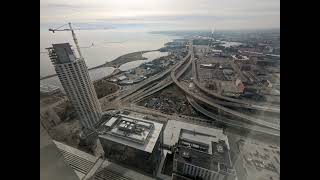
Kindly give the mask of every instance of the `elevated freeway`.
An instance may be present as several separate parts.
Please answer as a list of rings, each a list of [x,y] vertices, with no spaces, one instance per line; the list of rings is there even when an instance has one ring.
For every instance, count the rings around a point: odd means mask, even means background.
[[[165,79],[153,86],[144,90],[143,92],[140,92],[133,97],[129,100],[130,102],[135,103],[141,101],[141,100],[146,98],[167,87],[173,83],[170,76],[167,76]]]
[[[181,62],[178,63],[174,66],[162,73],[154,76],[141,83],[137,85],[129,91],[124,91],[124,94],[117,98],[123,102],[128,101],[132,102],[134,100],[136,101],[146,97],[157,92],[162,89],[163,89],[173,83],[170,76],[169,77],[169,72],[170,72],[177,67],[179,67],[187,62],[188,58],[190,57],[190,53],[184,57]],[[185,69],[176,76],[180,77],[185,70]],[[157,81],[162,80],[159,82]]]
[[[277,130],[280,130],[280,125],[278,124],[271,123],[261,119],[255,118],[252,117],[242,113],[229,109],[218,104],[212,102],[205,98],[201,97],[196,94],[189,91],[187,87],[184,86],[179,82],[175,72],[179,67],[180,69],[181,63],[180,65],[175,67],[171,72],[171,77],[175,84],[183,91],[189,96],[212,107],[216,108],[226,113],[240,118],[246,121],[257,124],[261,126],[267,127],[270,128]],[[194,59],[193,52],[193,48],[191,43],[190,45],[189,54],[187,55],[190,55],[190,59],[186,66],[181,70],[184,71],[185,71],[190,64],[191,64]],[[183,74],[185,72],[178,72],[179,75]]]
[[[208,117],[224,125],[239,128],[243,128],[245,129],[254,131],[267,134],[276,136],[280,136],[280,131],[271,129],[246,123],[229,119],[222,116],[217,115],[205,109],[201,106],[193,99],[187,96],[187,99],[188,101],[195,109],[203,114]]]
[[[173,67],[164,72],[160,74],[150,78],[143,82],[138,84],[133,88],[128,91],[127,90],[117,94],[118,98],[122,105],[125,109],[136,110],[138,109],[140,112],[149,113],[161,113],[155,110],[153,110],[139,106],[133,104],[163,89],[173,83],[174,83],[183,91],[184,91],[191,105],[197,110],[201,113],[214,120],[227,126],[248,129],[259,132],[271,135],[279,136],[280,125],[276,123],[271,123],[259,118],[253,117],[228,108],[223,106],[244,107],[250,109],[255,109],[255,107],[251,105],[247,104],[241,104],[236,102],[232,102],[216,98],[207,97],[204,93],[198,94],[189,90],[189,87],[178,81],[178,80],[190,67],[192,65],[191,69],[193,74],[197,73],[194,62],[193,47],[190,43],[188,54],[183,58],[183,60]],[[227,118],[222,116],[218,116],[202,107],[196,102],[200,102],[216,109],[223,114],[234,116],[236,120]],[[201,90],[197,85],[196,88]],[[193,80],[196,78],[192,78]],[[194,84],[196,84],[194,80]]]
[[[150,77],[141,83],[138,84],[133,87],[128,91],[123,91],[126,93],[124,93],[118,97],[119,100],[123,100],[123,99],[139,90],[146,86],[159,80],[171,72],[171,71],[171,70],[173,67],[165,71],[164,72],[151,77]]]

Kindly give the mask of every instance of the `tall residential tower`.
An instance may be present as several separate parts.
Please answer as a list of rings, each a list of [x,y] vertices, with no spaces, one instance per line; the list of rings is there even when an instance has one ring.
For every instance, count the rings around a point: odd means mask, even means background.
[[[63,43],[61,44],[53,44],[51,48],[46,48],[48,49],[50,58],[55,68],[56,72],[65,91],[68,97],[79,116],[82,126],[88,129],[94,129],[94,125],[100,120],[101,116],[101,108],[93,85],[90,79],[86,64],[83,58],[77,59],[69,43]]]

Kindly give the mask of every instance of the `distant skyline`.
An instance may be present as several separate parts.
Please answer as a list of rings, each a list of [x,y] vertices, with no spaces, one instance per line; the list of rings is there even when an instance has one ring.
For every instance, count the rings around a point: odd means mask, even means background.
[[[40,28],[46,28],[53,25],[58,25],[70,22],[89,28],[108,28],[145,30],[149,31],[164,30],[196,30],[211,29],[213,26],[216,30],[241,29],[261,29],[280,28],[280,0],[147,0],[89,0],[40,0]]]

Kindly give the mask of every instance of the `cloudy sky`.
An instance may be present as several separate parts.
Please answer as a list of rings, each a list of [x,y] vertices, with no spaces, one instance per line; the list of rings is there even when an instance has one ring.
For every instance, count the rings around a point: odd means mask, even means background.
[[[40,27],[47,27],[56,24],[62,24],[69,22],[92,26],[98,26],[118,28],[141,28],[151,30],[191,29],[209,29],[213,27],[216,29],[251,29],[276,28],[280,28],[280,0],[40,0]]]

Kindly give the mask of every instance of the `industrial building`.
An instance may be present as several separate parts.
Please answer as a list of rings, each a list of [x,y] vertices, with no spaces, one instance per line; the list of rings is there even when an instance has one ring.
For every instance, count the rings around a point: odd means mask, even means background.
[[[233,60],[234,63],[239,65],[246,64],[255,64],[255,62],[253,58],[250,58],[246,56],[237,54],[238,55],[233,55],[231,56]]]
[[[177,180],[199,179],[208,180],[216,180],[237,179],[235,171],[232,166],[230,155],[230,149],[228,143],[223,137],[223,139],[217,138],[220,136],[215,136],[201,132],[201,133],[194,130],[181,129],[180,132],[178,141],[174,147],[173,172],[172,179]]]
[[[67,95],[73,106],[76,110],[80,119],[81,125],[87,129],[94,129],[95,124],[100,121],[101,115],[101,108],[93,85],[90,79],[88,72],[87,67],[83,58],[76,58],[76,57],[69,43],[64,43],[60,44],[53,44],[51,48],[47,48],[49,53],[50,58],[55,68],[56,72],[63,87]]]
[[[104,156],[109,160],[126,166],[130,166],[131,168],[149,175],[155,176],[161,160],[163,153],[162,149],[160,147],[163,141],[163,124],[130,116],[123,115],[114,116],[105,123],[101,125],[100,129],[104,129],[104,131],[100,132],[99,139],[104,151]]]
[[[200,64],[200,68],[213,69],[217,67],[217,64],[210,63],[212,64]]]

